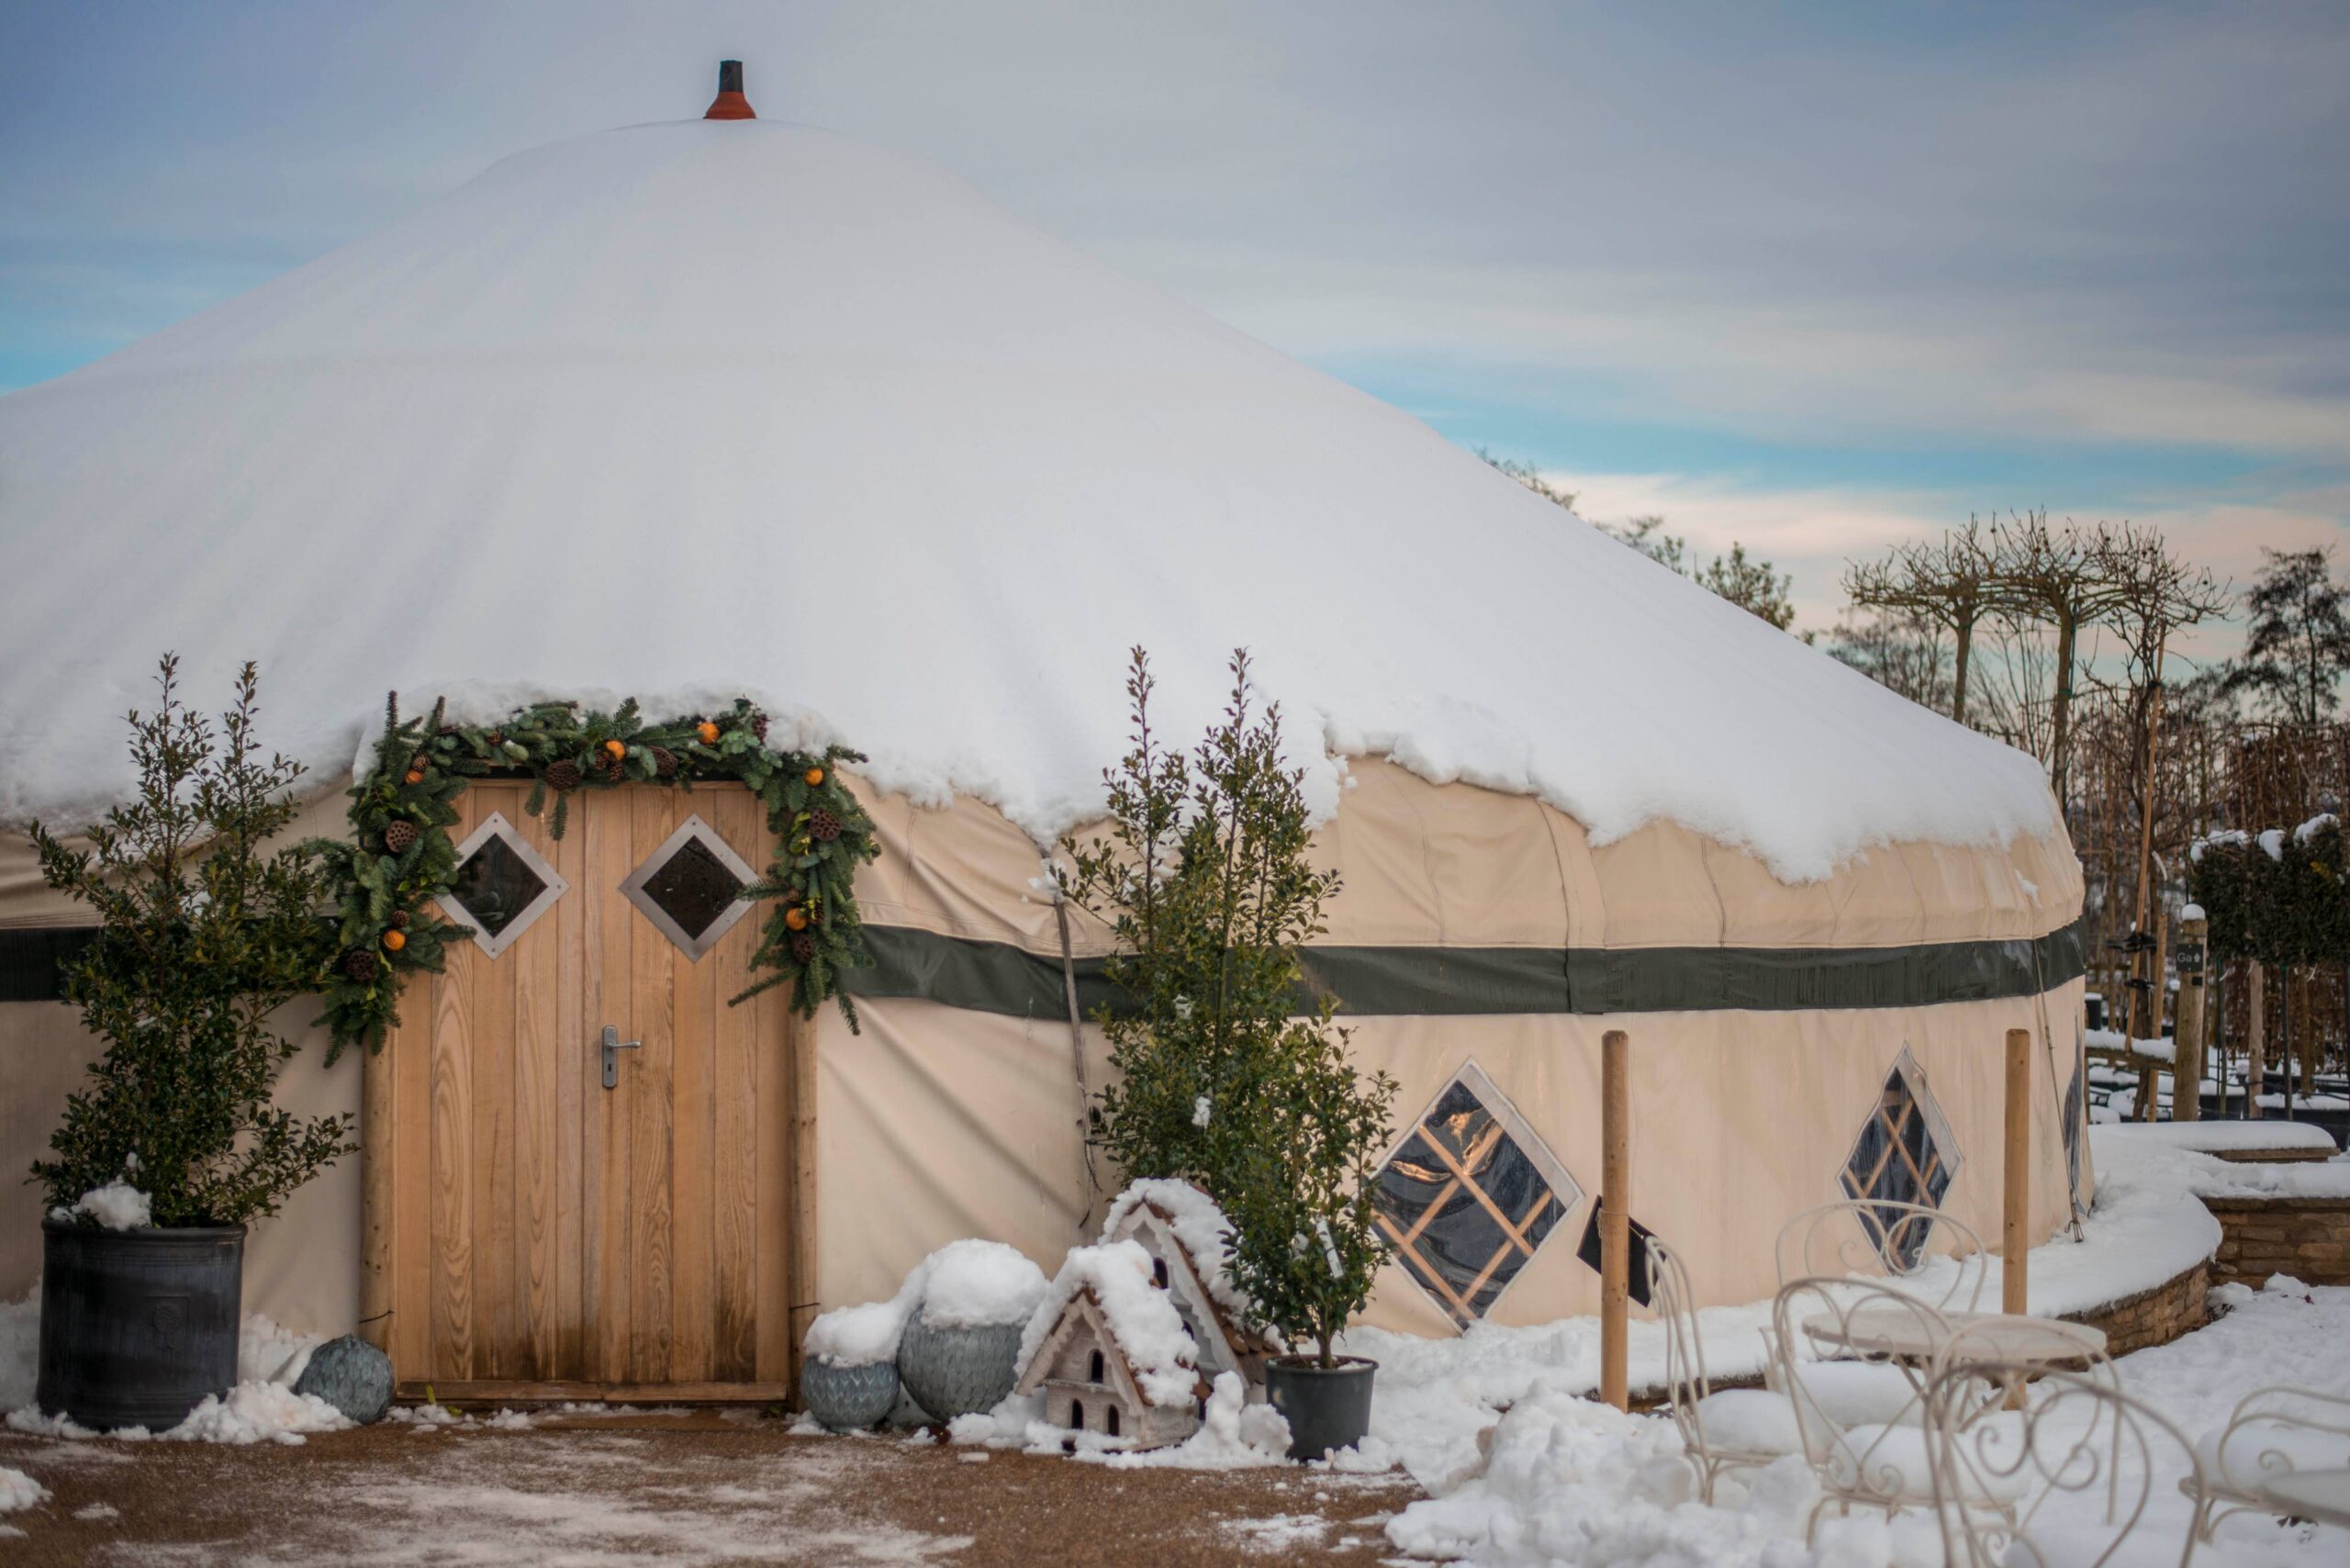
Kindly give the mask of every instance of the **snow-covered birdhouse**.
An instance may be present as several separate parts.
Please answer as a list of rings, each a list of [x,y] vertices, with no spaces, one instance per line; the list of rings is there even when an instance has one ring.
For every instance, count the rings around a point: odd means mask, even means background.
[[[1112,1203],[1100,1238],[1104,1243],[1133,1240],[1151,1257],[1154,1282],[1166,1291],[1195,1344],[1201,1375],[1210,1380],[1225,1370],[1237,1372],[1253,1390],[1262,1386],[1264,1361],[1284,1349],[1276,1339],[1248,1327],[1251,1305],[1230,1277],[1228,1239],[1231,1226],[1218,1205],[1198,1187],[1177,1180],[1149,1179],[1134,1182]]]
[[[1148,1448],[1181,1441],[1197,1429],[1208,1385],[1198,1369],[1195,1345],[1168,1291],[1154,1282],[1152,1256],[1133,1240],[1072,1249],[1023,1338],[1016,1394],[1043,1395],[1044,1419],[1070,1432],[1091,1434],[1120,1447]]]

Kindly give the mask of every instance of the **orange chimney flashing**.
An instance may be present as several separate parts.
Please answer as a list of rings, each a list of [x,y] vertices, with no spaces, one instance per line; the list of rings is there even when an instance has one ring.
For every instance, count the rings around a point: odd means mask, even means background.
[[[741,61],[722,61],[720,67],[719,91],[704,115],[705,119],[722,120],[755,119],[756,116],[743,92],[744,73]]]

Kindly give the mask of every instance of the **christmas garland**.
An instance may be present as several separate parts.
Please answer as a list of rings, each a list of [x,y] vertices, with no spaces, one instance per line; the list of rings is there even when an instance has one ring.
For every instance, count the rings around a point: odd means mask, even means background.
[[[856,1029],[855,1004],[838,984],[840,970],[871,962],[851,884],[856,867],[878,857],[872,821],[837,775],[840,765],[865,758],[839,745],[816,753],[782,752],[767,745],[767,719],[746,700],[724,712],[645,724],[633,699],[609,714],[555,701],[521,708],[496,725],[447,724],[441,703],[427,720],[401,719],[394,694],[371,769],[351,789],[352,839],[312,841],[337,887],[339,920],[323,984],[332,1059],[350,1044],[378,1050],[397,1020],[397,994],[409,973],[442,971],[448,943],[471,937],[472,928],[441,917],[436,902],[452,891],[458,861],[449,828],[461,820],[453,801],[476,778],[532,778],[534,785],[523,810],[537,816],[552,802],[551,836],[564,836],[572,793],[645,782],[690,788],[695,781],[739,780],[761,799],[778,846],[767,875],[743,896],[777,902],[750,962],[755,980],[733,1003],[789,981],[793,1006],[805,1017],[831,996]]]

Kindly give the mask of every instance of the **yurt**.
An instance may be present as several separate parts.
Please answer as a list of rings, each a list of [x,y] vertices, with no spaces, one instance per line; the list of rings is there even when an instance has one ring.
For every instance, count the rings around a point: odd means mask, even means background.
[[[1774,1235],[1798,1211],[1847,1195],[1916,1198],[1998,1235],[2004,1032],[2033,1033],[2032,1238],[2069,1221],[2077,1171],[2081,873],[2034,761],[1911,704],[1564,513],[1416,420],[1045,236],[933,167],[818,129],[738,113],[591,134],[512,156],[387,230],[0,406],[0,1164],[22,1172],[95,1049],[56,989],[83,911],[43,887],[22,827],[87,823],[131,787],[122,722],[171,649],[199,700],[259,660],[266,740],[309,766],[302,832],[351,838],[349,784],[379,765],[386,708],[478,737],[535,702],[759,734],[760,755],[836,759],[867,840],[852,885],[872,963],[841,974],[858,1027],[832,1001],[804,1018],[780,989],[734,1007],[766,918],[735,895],[776,859],[776,828],[750,787],[654,777],[571,792],[555,837],[543,755],[464,788],[450,831],[476,920],[441,975],[408,973],[385,1048],[329,1055],[305,1012],[285,1103],[353,1113],[364,1147],[255,1230],[245,1305],[300,1327],[377,1337],[409,1389],[774,1398],[815,1311],[888,1294],[910,1264],[951,1238],[995,1238],[1049,1263],[1102,1219],[1080,1139],[1084,1091],[1107,1070],[1086,1010],[1102,999],[1102,927],[1054,904],[1039,857],[1103,808],[1102,768],[1124,752],[1127,650],[1150,650],[1166,734],[1203,730],[1239,646],[1284,714],[1342,890],[1312,957],[1362,1059],[1402,1083],[1382,1197],[1399,1245],[1369,1320],[1432,1337],[1596,1311],[1599,1276],[1578,1256],[1599,1187],[1599,1039],[1630,1036],[1633,1219],[1678,1247],[1706,1303],[1769,1295]],[[0,1301],[22,1295],[39,1268],[37,1190],[0,1184]]]

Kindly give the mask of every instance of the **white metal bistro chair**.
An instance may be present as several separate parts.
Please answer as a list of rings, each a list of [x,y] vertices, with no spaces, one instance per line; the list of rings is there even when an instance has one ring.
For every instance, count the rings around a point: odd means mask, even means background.
[[[1953,1333],[1949,1319],[1933,1305],[1886,1282],[1838,1277],[1794,1279],[1774,1298],[1773,1326],[1774,1382],[1789,1395],[1807,1457],[1823,1494],[1809,1520],[1808,1537],[1830,1506],[1848,1514],[1856,1506],[1892,1514],[1904,1507],[1930,1506],[1933,1495],[1924,1444],[1922,1388],[1932,1356]]]
[[[2350,1469],[2350,1397],[2277,1385],[2257,1388],[2239,1401],[2224,1427],[2206,1434],[2195,1447],[2204,1481],[2214,1499],[2203,1520],[2206,1539],[2221,1518],[2244,1511],[2277,1514],[2279,1506],[2264,1490],[2266,1484],[2301,1472]]]
[[[1649,1304],[1665,1335],[1667,1394],[1673,1417],[1696,1475],[1699,1500],[1711,1505],[1717,1479],[1725,1471],[1763,1468],[1777,1459],[1805,1451],[1792,1401],[1775,1388],[1712,1389],[1685,1266],[1673,1249],[1651,1236],[1647,1242]]]
[[[1969,1226],[1937,1209],[1916,1204],[1849,1198],[1821,1204],[1798,1214],[1781,1229],[1774,1252],[1782,1287],[1796,1280],[1846,1275],[1878,1275],[1901,1282],[1910,1293],[1948,1313],[1977,1310],[1986,1279],[1988,1254],[1978,1236]],[[1938,1230],[1945,1248],[1938,1254],[1931,1245]]]
[[[1947,1563],[1972,1568],[2095,1568],[2114,1561],[2124,1541],[2143,1529],[2130,1562],[2172,1561],[2185,1568],[2207,1533],[2210,1497],[2196,1449],[2168,1418],[2121,1392],[2109,1377],[1959,1357],[1939,1366],[1923,1391],[1929,1478]],[[2185,1469],[2181,1488],[2193,1506],[2188,1528],[2177,1531],[2177,1556],[2171,1558],[2169,1528],[2148,1519],[2149,1506],[2163,1495],[2160,1481],[2176,1465]],[[2031,1401],[2021,1411],[1996,1410],[2002,1388],[2018,1386],[2033,1379]]]

